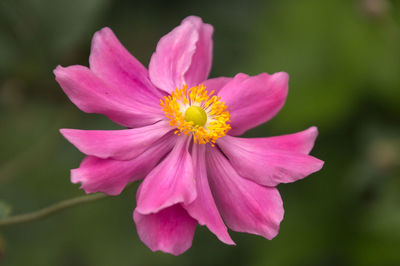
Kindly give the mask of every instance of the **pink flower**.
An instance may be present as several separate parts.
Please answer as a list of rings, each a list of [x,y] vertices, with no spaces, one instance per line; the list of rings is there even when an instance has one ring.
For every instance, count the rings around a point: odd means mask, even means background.
[[[71,171],[71,182],[81,184],[86,193],[102,192],[111,195],[118,195],[128,183],[144,178],[137,193],[137,206],[133,214],[139,237],[153,251],[159,250],[177,255],[187,250],[191,245],[197,223],[205,226],[226,244],[234,244],[227,231],[227,226],[234,231],[256,234],[272,240],[277,234],[284,212],[281,198],[276,186],[280,183],[293,182],[321,169],[323,162],[309,155],[317,135],[317,128],[313,127],[298,133],[275,137],[250,139],[237,137],[252,128],[268,121],[283,107],[288,89],[288,74],[284,72],[251,76],[241,73],[232,78],[224,77],[207,79],[211,68],[213,26],[203,23],[199,17],[190,16],[160,40],[149,64],[149,71],[124,48],[109,27],[103,29],[94,34],[89,61],[90,68],[78,65],[65,67],[58,66],[55,70],[56,79],[71,101],[84,112],[104,114],[115,122],[128,128],[114,131],[61,129],[61,134],[87,156],[78,168]]]

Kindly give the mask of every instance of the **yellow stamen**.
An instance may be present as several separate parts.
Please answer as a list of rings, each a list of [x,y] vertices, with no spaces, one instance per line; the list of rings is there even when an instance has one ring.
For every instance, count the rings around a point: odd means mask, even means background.
[[[164,97],[164,100],[160,100],[160,104],[167,118],[170,119],[170,125],[177,128],[174,134],[179,134],[192,135],[195,143],[201,144],[205,144],[209,142],[214,143],[219,138],[225,136],[227,132],[231,129],[230,125],[228,124],[230,117],[227,107],[221,100],[220,97],[213,95],[214,91],[208,93],[205,86],[201,85],[187,89],[187,85],[184,85],[182,89],[178,88],[169,95]]]

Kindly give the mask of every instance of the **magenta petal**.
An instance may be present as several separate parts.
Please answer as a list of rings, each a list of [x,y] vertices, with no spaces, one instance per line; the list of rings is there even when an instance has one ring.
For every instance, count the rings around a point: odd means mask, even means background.
[[[194,177],[196,181],[197,198],[189,205],[183,206],[193,218],[197,220],[200,225],[206,225],[209,229],[212,232],[223,242],[227,244],[233,245],[235,244],[229,235],[226,227],[221,218],[213,198],[208,181],[207,177],[205,157],[205,145],[193,145],[193,149],[192,153],[193,159]]]
[[[160,39],[155,52],[152,56],[149,66],[149,73],[151,81],[159,88],[170,93],[177,87],[181,88],[185,83],[190,86],[198,84],[206,79],[209,73],[211,67],[212,53],[212,38],[213,29],[211,25],[203,23],[201,19],[197,17],[192,16],[183,20],[181,24],[166,35]]]
[[[203,82],[203,84],[206,88],[208,92],[214,91],[214,94],[218,94],[219,91],[229,82],[234,78],[226,77],[219,77],[217,78],[209,79]]]
[[[295,134],[269,138],[260,138],[250,139],[227,136],[218,140],[218,145],[229,159],[236,170],[240,175],[254,181],[259,184],[267,186],[275,186],[281,183],[289,183],[303,178],[321,169],[323,165],[323,161],[311,156],[307,155],[313,145],[316,135],[316,131],[312,129]]]
[[[156,213],[165,208],[178,203],[182,203],[189,204],[197,197],[195,180],[193,176],[193,171],[192,160],[188,150],[189,139],[185,136],[180,136],[174,148],[164,160],[155,168],[147,176],[140,186],[140,193],[138,197],[137,206],[136,210],[141,213],[144,214]]]
[[[191,61],[191,64],[184,77],[185,83],[189,85],[189,87],[197,85],[207,79],[211,69],[212,61],[213,42],[212,39],[213,31],[213,27],[209,24],[203,23],[202,19],[198,17],[194,16],[190,16],[184,19],[182,23],[192,23],[195,27],[199,34],[199,38],[196,44],[196,49]]]
[[[137,229],[138,234],[141,240],[153,251],[158,251],[158,250],[176,255],[179,255],[183,253],[191,247],[197,222],[191,217],[187,213],[179,204],[161,210],[157,213],[144,215],[136,210],[134,211],[133,216]]]
[[[83,111],[89,113],[97,113],[106,115],[112,120],[122,125],[129,127],[138,127],[152,124],[164,118],[161,108],[151,104],[143,104],[136,101],[132,98],[128,97],[119,90],[115,88],[111,88],[95,75],[86,67],[76,65],[64,68],[59,65],[54,71],[57,81],[67,95],[75,105]]]
[[[110,159],[102,159],[91,156],[86,157],[82,162],[79,168],[71,170],[71,183],[82,183],[81,188],[85,190],[86,193],[102,192],[111,195],[118,195],[128,183],[141,179],[147,175],[157,164],[165,154],[171,150],[176,141],[176,136],[171,133],[166,135],[156,142],[152,144],[150,148],[134,159],[122,161]]]
[[[288,91],[288,74],[284,72],[280,72],[271,75],[263,73],[253,77],[243,74],[238,74],[220,90],[218,94],[223,102],[228,106],[228,110],[231,116],[231,129],[227,134],[234,135],[241,135],[246,131],[267,121],[273,117],[283,107]]]
[[[92,41],[91,52],[89,60],[90,64],[90,68],[94,73],[115,90],[117,90],[129,97],[141,102],[158,107],[159,105],[159,99],[162,98],[162,93],[154,87],[150,80],[147,69],[134,57],[131,55],[119,41],[111,29],[106,27],[95,33]]]
[[[210,184],[219,210],[224,220],[228,227],[235,231],[261,235],[268,239],[272,239],[278,234],[280,222],[282,221],[284,213],[282,200],[278,191],[276,188],[261,186],[249,180],[239,176],[227,159],[221,153],[217,148],[209,148],[207,154],[207,159]]]
[[[79,149],[83,153],[87,155],[94,156],[104,159],[109,158],[119,160],[129,160],[134,158],[139,155],[149,147],[153,143],[171,130],[169,123],[164,121],[161,121],[152,125],[133,129],[115,130],[87,130],[65,129],[60,130],[64,137]]]
[[[303,131],[297,133],[278,136],[261,138],[250,138],[244,139],[228,137],[229,140],[235,140],[242,141],[242,147],[246,147],[246,149],[250,150],[259,148],[263,149],[274,150],[281,150],[293,152],[298,153],[309,154],[314,145],[314,143],[318,135],[318,131],[317,127],[313,126]],[[225,140],[221,138],[220,141],[224,142]]]

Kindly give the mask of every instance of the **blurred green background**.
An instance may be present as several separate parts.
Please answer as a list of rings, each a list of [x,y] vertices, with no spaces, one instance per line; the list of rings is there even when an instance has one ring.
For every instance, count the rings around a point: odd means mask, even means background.
[[[282,111],[271,121],[249,132],[245,136],[272,136],[300,131],[312,125],[318,126],[320,134],[312,154],[326,162],[322,171],[298,182],[279,186],[286,210],[279,234],[272,242],[256,236],[231,232],[237,247],[223,245],[206,229],[198,226],[192,248],[183,255],[176,257],[158,252],[153,253],[139,240],[131,215],[135,205],[135,188],[129,188],[121,196],[74,208],[34,223],[0,228],[0,265],[100,265],[353,265],[400,265],[400,17],[400,1],[379,0],[231,1],[170,1],[52,0],[0,0],[0,214],[4,216],[8,205],[14,214],[32,211],[64,199],[85,194],[69,181],[69,169],[77,167],[83,156],[59,134],[58,128],[103,129],[120,128],[106,118],[81,112],[67,99],[54,79],[52,72],[56,65],[87,64],[92,34],[104,26],[110,26],[125,46],[146,66],[159,39],[189,15],[198,15],[214,26],[214,61],[211,76],[232,76],[239,72],[251,73],[286,71],[291,75],[289,97]]]

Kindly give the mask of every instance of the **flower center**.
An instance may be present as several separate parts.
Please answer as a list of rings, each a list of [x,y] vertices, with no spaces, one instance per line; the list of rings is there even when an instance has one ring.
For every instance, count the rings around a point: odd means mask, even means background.
[[[227,132],[231,129],[230,125],[228,124],[230,117],[227,107],[224,103],[220,101],[220,97],[213,95],[214,91],[208,93],[205,86],[201,85],[189,88],[185,84],[182,89],[178,88],[169,95],[164,97],[160,104],[166,116],[170,121],[170,125],[177,128],[174,134],[179,134],[192,135],[195,143],[201,144],[205,144],[209,142],[213,145],[218,138],[225,136]]]
[[[207,119],[207,115],[206,113],[201,107],[197,106],[191,106],[186,109],[184,117],[186,119],[184,120],[188,122],[192,121],[195,126],[199,126],[203,127],[206,123]]]

